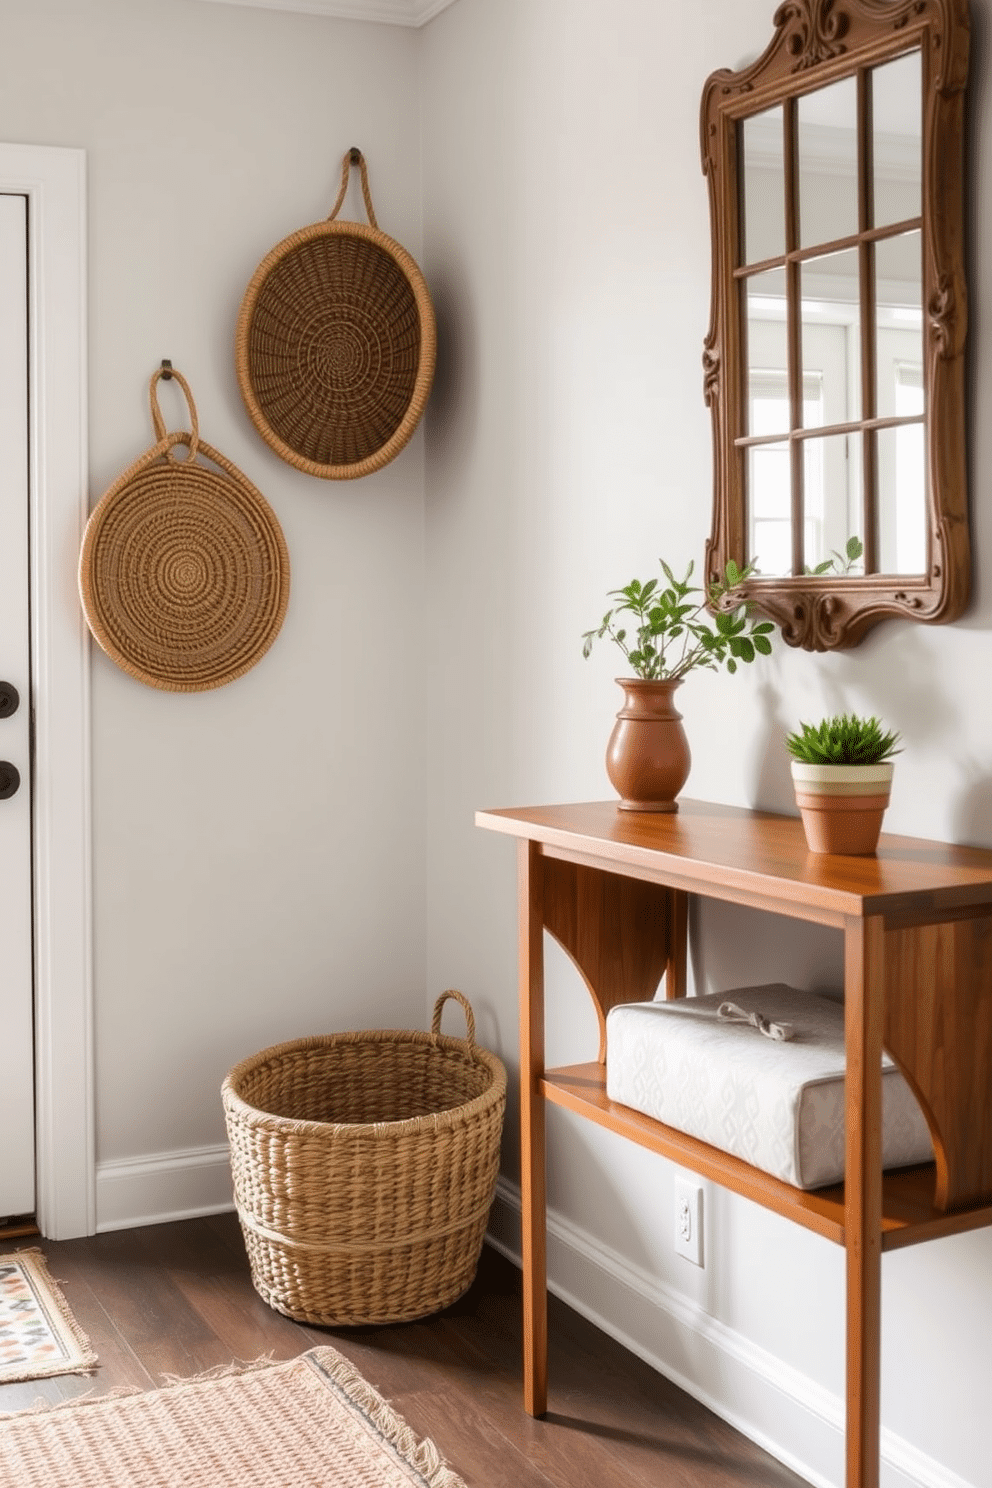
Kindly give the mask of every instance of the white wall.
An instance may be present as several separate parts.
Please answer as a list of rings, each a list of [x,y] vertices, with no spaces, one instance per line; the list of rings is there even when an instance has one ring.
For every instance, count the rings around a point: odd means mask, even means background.
[[[93,755],[98,1221],[105,1225],[230,1199],[218,1085],[231,1063],[270,1042],[324,1029],[424,1024],[424,705],[421,677],[423,593],[423,442],[420,434],[384,472],[358,482],[321,482],[298,473],[267,450],[243,410],[233,370],[233,333],[239,301],[258,261],[287,233],[330,212],[343,154],[354,143],[365,150],[380,224],[419,256],[421,247],[416,32],[178,0],[32,0],[31,5],[4,4],[0,139],[84,147],[89,169],[90,448],[92,501],[153,439],[145,389],[153,369],[168,355],[192,383],[203,436],[244,470],[271,502],[286,534],[292,561],[291,603],[281,635],[256,669],[226,688],[189,696],[154,691],[133,681],[93,648]],[[175,383],[159,390],[170,426],[185,416]],[[343,215],[365,218],[359,191],[353,189]]]
[[[481,1006],[483,1031],[515,1066],[515,875],[511,844],[473,829],[475,808],[607,796],[602,756],[617,703],[617,659],[603,651],[584,663],[579,636],[600,617],[607,589],[652,572],[658,556],[699,566],[710,522],[710,419],[702,398],[701,349],[709,317],[710,251],[707,194],[699,163],[697,108],[707,74],[756,56],[772,33],[769,0],[461,0],[426,29],[423,49],[425,262],[440,314],[441,371],[426,433],[429,638],[428,984],[457,980]],[[555,1287],[816,1481],[842,1481],[843,1271],[841,1251],[715,1188],[707,1188],[707,1268],[699,1272],[672,1254],[672,1167],[554,1110],[550,1122],[551,1273]],[[984,495],[992,469],[992,435],[973,391],[971,439],[977,596],[965,620],[948,629],[886,623],[854,651],[817,657],[780,648],[769,663],[737,675],[694,677],[679,694],[695,759],[687,793],[736,804],[794,810],[781,734],[800,718],[845,708],[878,712],[904,735],[887,830],[992,845],[992,703],[982,681],[992,660],[987,573],[992,567],[992,533]],[[992,1233],[986,1230],[885,1258],[883,1416],[887,1483],[990,1484],[986,1423],[992,1308]],[[693,919],[696,984],[716,989],[774,977],[821,989],[841,984],[839,936],[714,905]],[[983,333],[992,286],[986,182],[992,146],[985,40],[992,3],[976,0],[969,152],[972,388],[989,386],[992,339]],[[595,1022],[576,974],[550,949],[548,1063],[592,1057]],[[513,1247],[513,1186],[506,1183],[498,1222]],[[517,1173],[516,1130],[507,1130],[505,1171]]]

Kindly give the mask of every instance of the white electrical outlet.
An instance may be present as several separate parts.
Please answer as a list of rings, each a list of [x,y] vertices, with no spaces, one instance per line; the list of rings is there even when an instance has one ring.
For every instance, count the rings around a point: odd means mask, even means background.
[[[696,1183],[676,1177],[675,1184],[675,1223],[674,1246],[676,1253],[703,1268],[703,1188]]]

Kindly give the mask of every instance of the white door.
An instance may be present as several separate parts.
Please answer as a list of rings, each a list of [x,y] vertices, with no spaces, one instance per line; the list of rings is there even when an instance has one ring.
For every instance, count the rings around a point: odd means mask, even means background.
[[[35,1205],[31,845],[31,711],[29,651],[27,229],[27,199],[20,195],[0,195],[0,685],[0,847],[0,1150],[0,1218],[33,1213]]]

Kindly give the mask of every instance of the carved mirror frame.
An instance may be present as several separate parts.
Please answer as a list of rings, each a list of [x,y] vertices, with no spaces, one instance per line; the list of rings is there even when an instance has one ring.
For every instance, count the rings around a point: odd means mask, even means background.
[[[927,568],[922,574],[808,574],[750,578],[745,587],[753,606],[778,624],[787,643],[813,651],[851,647],[878,621],[893,616],[934,623],[957,619],[969,602],[970,562],[966,480],[964,358],[967,313],[963,233],[963,123],[969,37],[968,0],[785,0],[774,13],[774,37],[758,61],[741,71],[719,70],[707,80],[701,104],[701,152],[709,189],[712,241],[712,294],[710,327],[704,343],[704,396],[711,410],[714,448],[714,521],[706,551],[706,575],[717,581],[731,558],[741,565],[757,555],[746,553],[746,371],[743,352],[742,267],[740,125],[743,120],[781,103],[795,117],[796,107],[785,102],[920,48],[923,98],[921,217]],[[859,109],[862,160],[870,126]]]

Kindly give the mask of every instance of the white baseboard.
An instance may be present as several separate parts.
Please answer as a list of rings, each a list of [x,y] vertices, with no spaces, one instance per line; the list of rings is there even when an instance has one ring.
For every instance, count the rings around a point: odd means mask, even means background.
[[[225,1144],[156,1154],[96,1164],[96,1211],[98,1232],[135,1227],[229,1211],[234,1207],[228,1146]]]
[[[844,1478],[844,1404],[839,1397],[707,1313],[697,1303],[605,1247],[561,1215],[548,1210],[548,1290],[817,1488],[840,1488]],[[881,1488],[973,1488],[966,1481],[883,1426],[881,1449]],[[501,1176],[489,1226],[488,1241],[519,1266],[520,1260],[520,1190]]]

